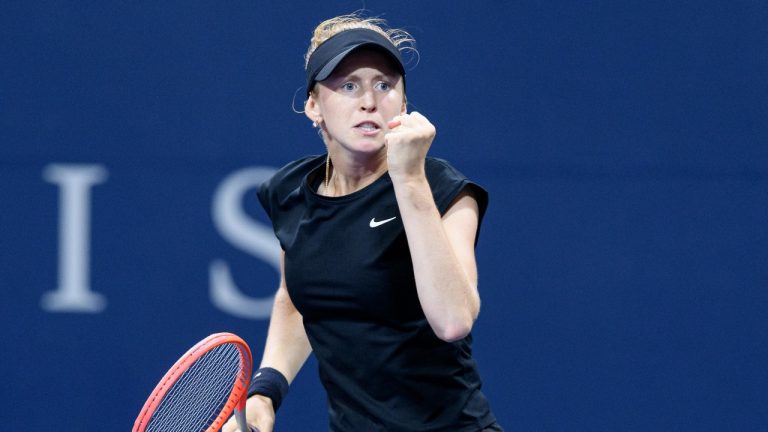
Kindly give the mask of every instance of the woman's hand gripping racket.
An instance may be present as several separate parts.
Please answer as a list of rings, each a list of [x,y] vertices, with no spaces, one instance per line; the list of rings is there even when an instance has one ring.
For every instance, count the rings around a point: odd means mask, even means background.
[[[232,333],[218,333],[209,336],[199,342],[183,355],[163,377],[145,403],[134,424],[133,432],[218,432],[233,410],[240,432],[259,432],[247,425],[245,419],[245,405],[252,366],[252,359],[250,349],[242,339]]]

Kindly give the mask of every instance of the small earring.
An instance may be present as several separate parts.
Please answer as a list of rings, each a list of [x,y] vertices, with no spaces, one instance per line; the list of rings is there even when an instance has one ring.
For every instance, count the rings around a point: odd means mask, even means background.
[[[313,128],[317,128],[318,126],[317,122],[315,121],[313,121],[312,126]]]

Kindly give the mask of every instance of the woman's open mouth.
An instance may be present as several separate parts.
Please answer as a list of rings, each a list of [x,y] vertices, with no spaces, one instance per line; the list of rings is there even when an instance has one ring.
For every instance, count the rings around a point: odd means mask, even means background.
[[[358,130],[362,134],[366,136],[372,136],[378,134],[381,128],[377,123],[370,121],[364,121],[354,126],[354,129]]]

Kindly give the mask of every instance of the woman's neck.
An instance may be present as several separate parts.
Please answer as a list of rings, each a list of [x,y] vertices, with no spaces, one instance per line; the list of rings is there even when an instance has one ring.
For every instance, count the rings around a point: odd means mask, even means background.
[[[384,149],[374,155],[367,154],[364,158],[357,155],[351,155],[346,152],[340,151],[330,151],[330,164],[327,182],[327,186],[323,185],[320,192],[324,195],[331,196],[341,196],[350,194],[362,189],[374,182],[379,178],[387,171],[386,150]]]

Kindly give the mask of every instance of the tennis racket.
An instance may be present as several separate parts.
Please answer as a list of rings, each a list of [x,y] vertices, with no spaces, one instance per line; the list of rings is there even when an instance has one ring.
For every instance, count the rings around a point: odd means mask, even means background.
[[[207,337],[192,347],[171,367],[157,385],[145,403],[133,426],[133,432],[218,432],[234,410],[239,429],[243,432],[259,432],[248,427],[245,420],[245,405],[252,366],[252,359],[250,349],[242,339],[232,333],[216,333]]]

